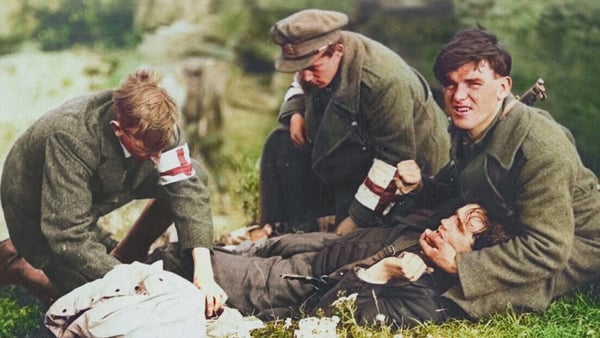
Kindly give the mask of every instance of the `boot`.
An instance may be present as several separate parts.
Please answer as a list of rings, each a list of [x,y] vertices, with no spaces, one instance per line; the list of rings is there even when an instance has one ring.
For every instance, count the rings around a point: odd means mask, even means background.
[[[23,257],[19,256],[10,238],[0,242],[0,287],[11,285],[15,285],[23,287],[30,293],[42,301],[45,305],[49,306],[58,297],[58,293],[55,289],[50,281],[43,271],[35,268],[28,263]]]
[[[158,199],[153,199],[148,202],[138,218],[126,235],[117,245],[112,251],[111,255],[118,259],[120,262],[128,264],[134,261],[145,262],[147,258],[150,248],[154,241],[160,237],[174,221],[174,217],[166,201]]]

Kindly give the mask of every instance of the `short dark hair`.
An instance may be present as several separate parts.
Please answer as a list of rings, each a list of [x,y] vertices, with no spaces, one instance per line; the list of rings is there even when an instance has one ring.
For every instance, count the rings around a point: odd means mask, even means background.
[[[475,240],[473,246],[473,250],[477,250],[482,248],[487,247],[504,242],[515,236],[510,234],[503,225],[493,220],[489,219],[488,218],[486,230],[478,234],[474,234]]]
[[[513,216],[502,215],[490,208],[490,204],[493,203],[490,199],[481,198],[471,202],[479,205],[479,208],[471,209],[466,215],[466,226],[470,225],[470,220],[474,218],[479,220],[485,224],[485,228],[473,233],[474,239],[473,250],[477,250],[486,247],[507,241],[511,238],[515,237],[516,233],[512,228],[515,220]]]
[[[448,81],[447,75],[451,72],[456,70],[462,66],[469,63],[474,63],[478,64],[482,61],[487,61],[491,68],[500,76],[509,76],[511,72],[512,62],[512,57],[504,48],[499,45],[496,35],[480,27],[475,28],[467,28],[460,31],[442,48],[436,57],[433,69],[434,74],[436,78],[442,85],[446,85]]]

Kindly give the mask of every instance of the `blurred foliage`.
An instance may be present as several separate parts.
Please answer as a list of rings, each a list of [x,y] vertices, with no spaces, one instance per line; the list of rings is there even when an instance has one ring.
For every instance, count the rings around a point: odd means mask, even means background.
[[[580,1],[571,0],[566,3],[550,6],[543,12],[538,25],[537,31],[544,32],[544,38],[539,40],[542,45],[540,51],[540,59],[549,61],[546,78],[548,83],[555,89],[552,93],[554,97],[552,101],[554,116],[573,131],[585,161],[589,163],[598,173],[600,168],[600,143],[598,139],[598,127],[600,127],[600,96],[596,95],[596,91],[599,87],[600,64],[596,59],[600,50],[600,23],[597,18],[600,14],[600,2],[593,1],[587,6]]]
[[[50,7],[30,6],[24,5],[23,13],[32,13],[38,23],[32,34],[33,38],[39,42],[43,50],[58,50],[77,45],[95,46],[99,45],[110,48],[121,48],[135,45],[140,40],[141,34],[134,28],[134,19],[135,1],[107,0],[95,0],[91,1],[79,0],[57,0],[57,6]]]
[[[257,167],[258,155],[252,156],[245,156],[242,160],[234,161],[231,157],[230,168],[237,173],[236,177],[237,181],[234,190],[238,200],[241,202],[241,206],[247,221],[247,225],[257,224],[259,217],[260,204],[259,195],[259,172]]]
[[[223,16],[223,29],[227,31],[232,42],[233,48],[237,56],[236,61],[243,70],[250,73],[271,73],[273,69],[273,60],[279,48],[270,43],[268,36],[269,30],[273,23],[300,9],[311,8],[332,9],[351,12],[353,1],[309,0],[220,0],[214,2],[215,11]]]
[[[31,332],[37,331],[40,327],[40,316],[39,307],[34,303],[23,305],[18,303],[14,298],[16,298],[18,293],[15,287],[11,287],[0,288],[0,337],[29,337]]]
[[[24,39],[24,36],[14,35],[9,35],[7,36],[0,36],[0,55],[7,54],[14,52],[18,49]]]
[[[300,9],[317,8],[337,10],[347,13],[351,19],[347,29],[362,33],[384,43],[397,52],[429,79],[435,94],[440,88],[432,77],[431,66],[438,49],[460,28],[479,24],[495,32],[514,58],[513,75],[515,93],[521,93],[539,77],[544,78],[550,99],[537,105],[550,111],[553,116],[573,132],[583,159],[596,173],[600,173],[600,144],[597,140],[597,129],[600,125],[600,97],[593,92],[599,85],[597,76],[600,64],[593,59],[600,49],[600,22],[596,19],[600,13],[600,2],[593,0],[553,0],[524,2],[519,0],[426,0],[407,3],[401,1],[381,0],[351,0],[341,1],[319,0],[213,0],[210,11],[211,19],[205,34],[209,37],[220,37],[215,43],[232,51],[236,57],[234,61],[246,74],[264,74],[267,78],[273,71],[273,60],[279,49],[268,41],[268,30],[274,22]],[[45,50],[68,48],[77,44],[123,48],[133,46],[141,40],[142,31],[134,22],[137,1],[101,0],[57,0],[44,5],[28,1],[23,2],[22,19],[15,20],[14,35],[1,37],[0,53],[12,52],[20,40],[27,37],[27,18],[33,16],[37,23],[31,36],[38,41]]]

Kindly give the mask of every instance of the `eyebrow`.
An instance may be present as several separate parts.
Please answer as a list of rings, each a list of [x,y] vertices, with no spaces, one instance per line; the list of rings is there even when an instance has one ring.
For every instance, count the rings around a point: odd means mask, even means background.
[[[467,78],[463,81],[466,82],[469,84],[477,83],[481,83],[485,82],[481,77],[475,76],[473,77]]]

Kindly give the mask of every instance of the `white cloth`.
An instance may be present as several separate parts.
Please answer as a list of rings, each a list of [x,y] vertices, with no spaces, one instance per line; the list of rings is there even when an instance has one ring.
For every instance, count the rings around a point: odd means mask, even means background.
[[[82,337],[124,337],[128,338],[155,337],[206,337],[205,298],[201,291],[184,278],[162,269],[162,260],[151,265],[136,262],[118,265],[101,279],[83,285],[57,300],[48,310],[45,315],[45,326],[58,338]]]
[[[255,329],[265,327],[264,323],[259,319],[253,316],[243,317],[239,311],[233,308],[225,307],[223,313],[216,319],[211,319],[207,321],[207,336],[213,338],[228,338],[232,337],[241,338],[251,338],[251,332]]]

